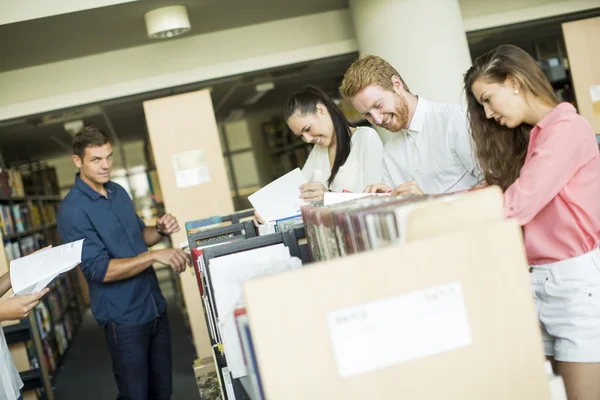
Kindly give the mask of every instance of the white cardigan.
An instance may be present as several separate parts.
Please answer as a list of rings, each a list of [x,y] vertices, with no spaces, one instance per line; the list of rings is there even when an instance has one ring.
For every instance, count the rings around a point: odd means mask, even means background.
[[[341,166],[332,183],[328,188],[335,192],[349,191],[360,194],[369,185],[382,182],[382,173],[383,145],[376,131],[369,127],[357,127],[351,139],[351,151],[345,163]],[[308,181],[322,182],[326,187],[331,173],[328,150],[315,144],[302,170],[302,171]]]

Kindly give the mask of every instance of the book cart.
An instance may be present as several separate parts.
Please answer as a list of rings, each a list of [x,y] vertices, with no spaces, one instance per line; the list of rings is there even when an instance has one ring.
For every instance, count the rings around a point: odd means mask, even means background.
[[[234,400],[255,399],[257,389],[249,377],[231,379],[224,351],[217,328],[218,315],[214,301],[214,291],[208,266],[211,260],[218,257],[279,244],[283,244],[290,249],[290,256],[300,258],[304,264],[310,262],[310,254],[305,234],[304,227],[298,227],[285,231],[257,237],[255,227],[252,220],[238,222],[250,216],[254,213],[235,214],[219,218],[223,222],[231,222],[231,225],[211,227],[189,234],[188,239],[190,249],[193,257],[194,271],[198,280],[199,291],[203,300],[203,310],[209,334],[218,383],[224,400]]]

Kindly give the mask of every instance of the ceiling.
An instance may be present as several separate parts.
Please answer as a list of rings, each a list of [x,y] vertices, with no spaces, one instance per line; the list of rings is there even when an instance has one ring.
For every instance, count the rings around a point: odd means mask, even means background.
[[[348,0],[312,0],[292,1],[270,0],[139,0],[134,2],[0,25],[0,38],[11,38],[11,40],[0,40],[0,72],[152,43],[146,36],[144,14],[150,10],[171,5],[183,5],[187,8],[192,28],[184,37],[276,20],[339,9],[348,8]],[[218,120],[224,120],[232,110],[241,107],[246,100],[256,93],[255,84],[268,81],[275,83],[275,89],[269,92],[255,105],[245,107],[245,112],[281,106],[290,93],[311,82],[334,94],[345,71],[355,55],[264,71],[207,82],[202,82],[122,99],[116,99],[100,104],[94,115],[86,115],[83,119],[85,123],[101,126],[108,131],[107,120],[111,123],[119,139],[123,142],[144,139],[146,130],[142,104],[145,100],[211,87],[213,102]],[[43,159],[69,153],[71,138],[63,128],[63,123],[77,118],[83,108],[72,110],[60,110],[54,113],[58,122],[51,124],[41,123],[48,115],[32,116],[14,121],[0,122],[0,151],[6,164]]]
[[[201,82],[114,100],[69,110],[61,110],[51,113],[0,123],[0,150],[6,165],[49,158],[70,153],[71,136],[64,130],[63,123],[76,119],[82,119],[86,125],[97,125],[109,133],[108,120],[119,140],[125,142],[144,139],[146,135],[145,121],[142,103],[147,100],[206,88],[210,88],[217,121],[224,121],[233,110],[243,108],[245,115],[271,108],[279,114],[278,107],[282,110],[286,99],[295,91],[308,84],[316,85],[332,96],[338,96],[338,89],[345,71],[358,55],[354,53],[341,56],[329,58],[293,65],[210,81]],[[255,105],[244,105],[246,101],[256,94],[256,84],[272,82],[275,88],[267,92]]]
[[[348,8],[348,0],[302,0],[298,1],[284,0],[139,0],[133,2],[58,15],[52,17],[29,20],[0,26],[0,67],[0,72],[147,44],[151,43],[146,34],[144,15],[148,11],[165,6],[174,5],[183,5],[187,8],[192,28],[189,34],[184,37],[276,20],[340,9]]]
[[[139,0],[133,2],[8,24],[0,26],[0,38],[12,38],[0,41],[0,72],[152,43],[145,34],[144,14],[152,9],[176,4],[186,5],[193,30],[184,37],[253,24],[332,10],[348,8],[348,0]],[[281,107],[290,94],[307,84],[314,84],[335,96],[344,72],[357,55],[348,55],[226,78],[208,82],[201,82],[105,102],[98,104],[92,115],[86,115],[82,118],[86,124],[98,125],[108,131],[107,120],[111,123],[119,139],[124,142],[145,139],[146,131],[142,103],[146,100],[210,87],[217,120],[224,121],[232,110],[243,108],[245,113]],[[63,123],[77,118],[83,107],[73,110],[58,110],[55,114],[56,123],[48,124],[40,123],[48,116],[38,115],[12,121],[0,121],[0,152],[7,164],[22,161],[43,159],[69,153],[71,137],[64,130]],[[469,33],[468,38],[472,54],[476,55],[502,42],[524,41],[546,36],[560,35],[560,24],[567,18],[581,18],[581,14]],[[547,3],[555,0],[506,0],[500,8],[492,10],[480,0],[460,0],[464,13],[467,8],[471,16],[501,11],[509,5]],[[275,87],[254,105],[245,106],[244,102],[256,93],[256,84],[273,81]]]

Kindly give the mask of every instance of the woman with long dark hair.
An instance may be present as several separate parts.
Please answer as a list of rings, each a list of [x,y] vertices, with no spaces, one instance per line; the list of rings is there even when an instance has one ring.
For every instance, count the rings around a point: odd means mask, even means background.
[[[383,145],[376,131],[369,127],[355,127],[350,124],[340,109],[328,95],[315,86],[306,86],[288,99],[284,109],[284,119],[293,133],[314,146],[302,170],[308,182],[301,187],[301,197],[308,202],[322,201],[325,191],[340,192],[344,190],[361,193],[368,185],[381,182],[381,168],[383,153]]]
[[[517,46],[503,45],[477,59],[465,75],[465,87],[468,103],[468,114],[478,162],[488,184],[499,185],[504,191],[505,215],[516,220],[522,225],[532,287],[542,331],[545,353],[563,378],[569,399],[600,399],[600,284],[600,157],[594,131],[570,103],[559,103],[550,84],[533,58]]]

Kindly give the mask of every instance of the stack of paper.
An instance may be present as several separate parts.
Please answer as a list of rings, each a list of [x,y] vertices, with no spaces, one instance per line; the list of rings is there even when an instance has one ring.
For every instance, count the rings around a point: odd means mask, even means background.
[[[290,256],[289,249],[282,244],[270,246],[229,255],[212,259],[208,266],[212,284],[218,317],[218,324],[228,366],[233,377],[238,378],[246,375],[247,371],[234,316],[235,310],[242,301],[242,286],[244,282],[257,277],[289,270],[300,267],[302,264],[300,259]]]
[[[10,262],[10,278],[15,295],[22,295],[36,293],[42,290],[52,282],[57,276],[74,268],[80,264],[83,243],[84,239],[81,240],[45,250],[39,251],[27,256],[14,260]]]
[[[301,215],[300,207],[309,204],[300,198],[300,191],[299,186],[308,182],[298,167],[296,169],[286,174],[249,196],[248,199],[264,221],[274,221],[293,216]]]

